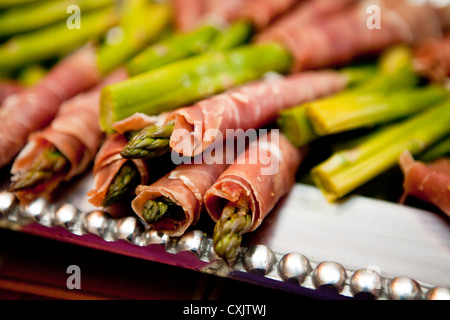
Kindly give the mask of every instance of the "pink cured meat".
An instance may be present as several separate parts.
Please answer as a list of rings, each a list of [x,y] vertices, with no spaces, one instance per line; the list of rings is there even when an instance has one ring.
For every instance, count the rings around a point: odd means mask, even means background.
[[[274,120],[282,109],[293,107],[307,101],[313,100],[343,90],[347,84],[347,78],[339,73],[331,71],[314,71],[305,72],[275,79],[255,82],[199,102],[195,105],[177,110],[172,114],[171,119],[175,119],[174,133],[171,138],[170,145],[173,150],[186,156],[194,156],[202,152],[215,141],[220,141],[220,138],[226,138],[226,129],[258,129]]]
[[[252,21],[254,25],[257,29],[261,30],[266,27],[275,19],[282,14],[286,12],[299,2],[299,0],[245,0],[242,4],[242,8],[237,8],[240,18],[244,18]]]
[[[301,162],[305,155],[305,149],[301,150],[296,148],[281,134],[275,131],[262,136],[257,140],[251,143],[245,153],[241,154],[236,160],[219,178],[216,182],[206,193],[204,198],[205,208],[212,219],[216,222],[220,219],[224,207],[228,202],[235,203],[243,199],[247,201],[252,214],[252,224],[250,231],[256,230],[280,199],[288,194],[295,182],[295,176]],[[256,162],[251,160],[256,154],[265,156],[259,156]],[[263,158],[268,157],[269,161]],[[272,167],[275,163],[279,164]]]
[[[105,78],[99,85],[85,93],[82,93],[67,101],[62,104],[56,116],[48,127],[42,130],[31,134],[28,142],[25,148],[18,155],[13,164],[11,172],[13,175],[25,170],[31,165],[36,154],[41,149],[43,145],[52,145],[57,149],[70,161],[71,168],[64,180],[68,181],[73,177],[83,172],[95,156],[98,150],[103,134],[98,124],[100,93],[102,88],[107,85],[124,80],[128,77],[125,69],[120,69]]]
[[[12,81],[2,81],[4,82],[0,82],[0,105],[7,97],[20,92],[24,90],[24,86],[16,82]]]
[[[442,24],[435,10],[430,5],[414,5],[405,0],[386,0],[384,1],[365,1],[329,18],[305,24],[300,29],[297,25],[286,26],[282,32],[278,32],[268,37],[264,37],[262,41],[275,41],[284,45],[292,52],[295,62],[292,70],[298,70],[314,69],[344,64],[356,58],[366,54],[376,53],[392,45],[401,43],[416,44],[427,39],[442,35]],[[372,2],[380,8],[380,29],[374,28],[368,28],[368,22],[371,15],[367,13],[367,9]]]
[[[408,196],[413,196],[434,205],[450,217],[450,159],[446,158],[439,159],[431,164],[427,165],[424,163],[414,160],[412,156],[407,152],[400,157],[400,164],[405,176],[404,181],[404,200]]]
[[[450,74],[450,34],[447,34],[445,37],[428,41],[417,48],[415,52],[414,61],[414,66],[417,71],[431,80],[437,82],[444,82]]]
[[[62,61],[56,66],[37,84],[25,90],[6,99],[0,109],[0,167],[6,165],[16,156],[26,143],[30,133],[44,128],[50,123],[57,113],[61,103],[71,98],[77,94],[95,85],[102,79],[96,64],[96,56],[94,48],[89,46],[82,49]]]
[[[198,24],[201,19],[205,13],[207,2],[207,0],[173,0],[175,20],[175,26],[177,30],[185,32],[193,30]]]
[[[144,184],[148,181],[148,167],[146,162],[142,160],[128,160],[121,157],[120,153],[127,143],[126,137],[118,133],[115,133],[108,136],[99,151],[95,159],[93,171],[94,179],[94,188],[87,193],[89,203],[97,207],[101,207],[102,202],[106,195],[110,184],[122,167],[127,161],[132,161],[138,170],[141,178],[141,183]]]
[[[297,28],[298,29],[309,23],[316,22],[319,20],[328,19],[332,14],[337,14],[358,2],[360,0],[336,0],[332,1],[326,0],[311,0],[307,1],[302,1],[290,12],[286,14],[277,21],[260,33],[255,36],[258,41],[270,40],[277,37],[277,32],[282,37],[284,32],[293,28]]]
[[[151,227],[164,232],[171,236],[182,236],[188,228],[196,224],[200,217],[203,207],[203,198],[206,192],[218,178],[222,172],[226,169],[227,165],[224,160],[223,164],[218,163],[210,164],[205,163],[199,164],[183,164],[179,166],[150,186],[140,185],[136,190],[136,197],[132,202],[132,206],[137,215],[142,218],[143,207],[146,201],[156,199],[162,196],[167,198],[174,202],[184,210],[185,217],[182,221],[176,221],[166,217]]]

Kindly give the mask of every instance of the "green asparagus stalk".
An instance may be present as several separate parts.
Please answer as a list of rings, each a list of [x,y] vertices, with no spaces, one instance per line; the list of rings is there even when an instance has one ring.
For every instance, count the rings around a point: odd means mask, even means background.
[[[111,183],[108,188],[108,190],[102,202],[102,207],[109,207],[113,205],[121,202],[129,198],[133,193],[136,188],[141,182],[141,178],[139,173],[135,165],[131,161],[127,161],[116,175]]]
[[[17,7],[28,4],[41,2],[45,2],[48,0],[0,0],[0,9],[10,8],[15,7]]]
[[[441,157],[450,157],[450,137],[446,137],[448,138],[444,139],[431,147],[419,157],[421,161],[423,161],[427,162],[435,160]]]
[[[227,261],[231,261],[235,260],[242,241],[242,236],[250,230],[252,217],[247,206],[238,205],[238,204],[229,203],[223,210],[221,217],[215,226],[213,236],[213,244],[216,254]]]
[[[8,36],[19,33],[31,31],[47,26],[60,21],[65,20],[70,16],[67,10],[71,5],[77,5],[83,13],[113,5],[115,0],[63,0],[61,1],[39,1],[26,6],[16,7],[3,12],[0,15],[0,36]]]
[[[430,106],[435,105],[442,101],[448,96],[448,92],[444,88],[431,86],[429,87],[403,90],[387,95],[378,93],[366,94],[359,96],[351,96],[337,104],[331,104],[319,100],[307,103],[303,107],[316,133],[322,136],[347,131],[358,128],[369,127],[405,117],[417,113]]]
[[[13,192],[23,191],[32,189],[42,184],[43,185],[50,184],[53,182],[62,180],[68,172],[70,165],[66,157],[53,146],[49,146],[36,155],[36,156],[32,164],[28,170],[20,173],[14,177],[10,189]]]
[[[394,166],[403,152],[409,150],[413,155],[417,155],[450,133],[450,99],[443,103],[421,113],[398,124],[391,125],[372,135],[357,147],[338,152],[323,163],[312,169],[312,177],[317,186],[322,190],[329,201],[334,201],[343,197],[372,179],[379,174]]]
[[[173,123],[161,126],[150,126],[145,128],[131,139],[127,144],[121,153],[121,157],[128,159],[149,159],[160,156],[170,151],[169,143],[174,127]]]
[[[238,21],[232,24],[227,28],[218,34],[213,40],[208,49],[210,51],[218,51],[225,50],[237,47],[244,44],[248,42],[253,32],[253,27],[249,22],[242,20],[243,21]]]
[[[35,65],[31,65],[26,67],[18,73],[17,79],[26,86],[31,86],[37,83],[38,82],[47,74],[48,70],[44,67],[41,65],[37,64]]]
[[[207,25],[188,33],[178,34],[171,36],[167,39],[154,44],[141,52],[132,59],[131,59],[127,65],[127,69],[131,75],[137,75],[163,66],[176,61],[204,52],[211,42],[214,37],[219,33],[218,29],[209,25]]]
[[[156,39],[168,25],[171,19],[171,7],[166,3],[154,4],[144,0],[132,0],[125,3],[120,24],[114,28],[110,30],[108,39],[100,48],[98,52],[98,62],[100,70],[105,74],[111,71],[132,57],[138,52],[145,48],[148,44]]]
[[[118,23],[120,16],[116,7],[87,12],[83,16],[80,29],[68,29],[65,21],[34,32],[28,33],[18,36],[12,38],[0,46],[0,69],[9,70],[13,70],[28,64],[39,62],[54,57],[61,56],[85,43],[90,40],[96,38],[102,34],[108,29]]]
[[[282,111],[279,116],[277,122],[281,130],[291,143],[298,148],[302,147],[319,138],[319,135],[315,133],[314,129],[306,113],[306,108],[302,105],[296,107]]]
[[[178,206],[176,203],[165,197],[161,197],[156,199],[146,201],[143,208],[143,218],[146,223],[151,224],[155,224],[165,219],[182,220],[185,216],[184,211],[182,207]]]
[[[112,124],[137,112],[149,114],[155,114],[187,104],[237,85],[259,78],[268,71],[283,73],[287,71],[291,63],[291,56],[284,48],[276,44],[246,46],[227,51],[208,53],[182,60],[132,78],[126,81],[108,86],[103,89],[101,96],[100,121],[101,128],[106,132],[112,132]]]

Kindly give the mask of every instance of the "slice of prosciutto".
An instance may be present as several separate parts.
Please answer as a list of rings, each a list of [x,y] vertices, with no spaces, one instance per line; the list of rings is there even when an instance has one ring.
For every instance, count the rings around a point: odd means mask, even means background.
[[[441,158],[430,164],[426,164],[415,160],[414,159],[409,152],[405,152],[400,159],[400,165],[404,173],[404,195],[402,201],[404,201],[408,196],[412,196],[418,198],[435,206],[450,217],[450,159],[446,158]]]
[[[205,208],[212,219],[216,222],[220,219],[223,210],[228,203],[246,202],[251,211],[252,219],[250,231],[254,230],[260,226],[264,219],[271,211],[282,197],[286,196],[294,184],[297,170],[306,153],[305,149],[300,150],[294,147],[282,134],[275,130],[261,136],[250,144],[244,153],[238,156],[234,164],[230,165],[214,184],[206,193],[204,199]]]
[[[11,172],[13,177],[28,169],[33,164],[33,160],[40,151],[50,145],[54,147],[66,157],[70,164],[70,169],[65,176],[60,181],[68,181],[77,175],[81,174],[93,160],[99,148],[103,135],[98,123],[99,119],[99,113],[100,93],[102,88],[107,85],[121,81],[127,78],[127,71],[124,69],[120,69],[108,76],[98,85],[85,93],[81,93],[63,103],[53,121],[43,130],[34,132],[30,136],[27,144],[16,158],[12,166]],[[16,192],[16,196],[23,202],[28,202],[39,196],[48,198],[57,186],[56,182],[46,187],[40,185],[35,192],[31,190]]]
[[[314,71],[295,74],[284,77],[278,77],[248,84],[201,101],[192,106],[176,110],[169,119],[175,119],[174,131],[171,138],[170,145],[173,150],[186,156],[194,156],[201,153],[216,141],[220,141],[227,138],[227,130],[233,130],[240,129],[244,130],[253,129],[258,129],[273,121],[282,110],[343,90],[347,84],[347,78],[340,73],[332,71]]]
[[[7,97],[20,92],[24,90],[26,88],[21,84],[11,80],[7,81],[1,81],[0,84],[0,105]]]
[[[282,32],[276,32],[266,37],[261,37],[261,41],[274,41],[285,45],[294,57],[293,71],[306,70],[341,65],[359,57],[369,54],[377,53],[395,44],[417,44],[427,39],[441,36],[443,25],[440,20],[435,8],[428,4],[418,5],[406,0],[394,0],[374,1],[370,0],[360,2],[346,10],[330,16],[325,19],[319,19],[301,26],[295,24],[285,25]]]
[[[9,97],[4,101],[0,109],[0,167],[9,163],[19,152],[26,144],[29,134],[36,131],[44,128],[50,123],[57,113],[60,106],[63,102],[99,83],[101,76],[97,68],[95,48],[90,46],[86,46],[63,60],[58,64],[37,84],[19,93]]]
[[[261,30],[278,17],[293,7],[297,3],[301,0],[229,0],[225,1],[221,0],[174,0],[175,20],[175,24],[178,30],[183,31],[191,31],[201,24],[206,22],[215,23],[222,25],[241,19],[249,20],[256,28]]]
[[[149,172],[148,163],[142,160],[128,160],[121,157],[120,153],[126,145],[128,141],[122,134],[116,133],[107,136],[95,159],[93,171],[94,179],[94,186],[87,194],[89,203],[97,207],[102,207],[102,203],[108,191],[109,186],[117,174],[126,162],[132,161],[139,173],[142,185],[143,184],[147,183]]]
[[[442,38],[429,40],[417,48],[414,55],[414,67],[416,71],[432,81],[437,82],[444,82],[450,75],[450,34],[448,34]]]
[[[182,236],[188,228],[194,225],[198,222],[203,208],[203,198],[206,192],[213,184],[228,166],[225,161],[218,163],[186,164],[182,164],[154,183],[148,186],[144,185],[138,186],[136,190],[136,197],[132,202],[132,207],[135,213],[145,221],[143,217],[143,207],[147,200],[154,200],[163,197],[173,202],[183,210],[184,216],[180,219],[174,219],[166,217],[151,226],[155,229],[161,231],[171,236]]]

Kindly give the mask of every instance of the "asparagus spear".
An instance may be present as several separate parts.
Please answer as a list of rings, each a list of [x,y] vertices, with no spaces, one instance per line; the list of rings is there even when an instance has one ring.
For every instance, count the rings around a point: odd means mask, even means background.
[[[312,170],[312,177],[318,187],[322,190],[329,201],[334,201],[343,197],[384,171],[394,166],[402,152],[408,150],[414,155],[418,154],[450,133],[450,99],[443,103],[401,122],[382,129],[369,137],[357,147],[335,153],[333,156]]]
[[[450,157],[450,136],[449,136],[431,147],[425,152],[424,153],[420,155],[420,160],[424,161],[426,162],[435,160],[441,157]]]
[[[243,19],[232,24],[227,28],[218,34],[213,40],[210,44],[208,50],[211,51],[217,51],[229,49],[233,48],[248,42],[253,32],[253,28],[251,24]]]
[[[156,199],[146,201],[143,208],[143,217],[146,223],[150,224],[154,224],[160,222],[161,220],[169,218],[169,219],[178,220],[183,219],[185,216],[183,208],[177,205],[176,203],[165,197],[161,197]]]
[[[168,25],[171,17],[171,8],[167,3],[153,4],[148,4],[146,0],[132,0],[125,3],[120,24],[116,27],[110,30],[108,39],[100,48],[98,52],[98,62],[100,70],[105,74],[111,71],[119,65],[130,58],[137,52],[141,51],[148,43],[156,39]]]
[[[161,126],[150,126],[144,129],[132,138],[127,144],[121,153],[121,157],[128,159],[148,159],[160,156],[171,150],[169,145],[170,137],[174,128],[173,123]]]
[[[41,184],[48,184],[55,181],[59,181],[63,179],[67,173],[70,167],[69,162],[66,157],[53,146],[49,145],[37,154],[32,164],[28,170],[15,177],[10,187],[11,192],[23,191],[32,189]]]
[[[134,191],[139,184],[141,180],[140,175],[135,165],[131,161],[127,161],[116,175],[109,186],[108,190],[102,203],[102,207],[109,207],[120,202],[127,199]]]
[[[45,0],[0,0],[0,9],[9,8],[17,6],[21,6],[27,4],[34,3],[39,1],[42,2],[47,1]]]
[[[83,13],[93,10],[102,8],[114,5],[114,0],[64,0],[62,1],[41,1],[25,6],[15,7],[0,14],[0,36],[9,36],[18,33],[32,31],[66,19],[68,18],[67,8],[72,5],[77,5]]]
[[[204,52],[214,37],[218,34],[219,30],[213,26],[207,25],[191,32],[174,35],[149,47],[131,59],[127,65],[127,69],[131,75],[137,75],[157,68],[178,60]]]
[[[127,69],[131,75],[137,75],[163,66],[176,61],[203,53],[207,51],[217,51],[234,48],[247,42],[251,33],[251,28],[249,24],[240,21],[221,31],[217,27],[210,25],[204,25],[193,31],[186,33],[182,33],[176,34],[151,46],[132,59],[127,65]]]
[[[213,236],[213,244],[216,254],[227,261],[233,261],[236,257],[237,253],[242,241],[242,236],[250,230],[251,226],[251,214],[247,205],[241,202],[240,204],[230,203],[223,209],[221,217],[215,226]]]
[[[66,21],[32,32],[12,38],[0,46],[0,69],[9,70],[13,70],[25,65],[62,55],[82,45],[87,41],[97,37],[104,33],[108,29],[118,23],[120,17],[116,7],[87,12],[83,15],[82,26],[80,29],[69,30],[66,25]]]
[[[429,86],[429,87],[404,90],[387,95],[378,93],[365,94],[348,97],[344,100],[339,101],[339,104],[331,104],[327,102],[317,101],[306,103],[303,107],[316,133],[322,136],[364,127],[369,127],[379,124],[384,123],[414,114],[421,111],[427,107],[438,103],[448,97],[448,92],[443,88],[439,87]]]
[[[112,124],[137,112],[149,114],[157,114],[163,111],[172,109],[225,90],[233,86],[259,78],[268,71],[286,72],[291,65],[291,55],[282,47],[275,44],[246,46],[228,51],[208,53],[179,61],[129,79],[120,83],[107,86],[102,90],[100,116],[100,125],[105,132],[112,132]]]

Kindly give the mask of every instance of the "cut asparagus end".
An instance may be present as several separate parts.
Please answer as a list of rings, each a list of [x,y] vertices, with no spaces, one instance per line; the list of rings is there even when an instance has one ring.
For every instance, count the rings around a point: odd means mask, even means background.
[[[135,188],[139,185],[140,181],[140,175],[136,167],[132,162],[129,161],[124,164],[120,170],[116,175],[111,183],[109,187],[106,195],[102,202],[102,207],[109,207],[113,205],[121,202],[127,199],[134,192]]]
[[[219,220],[215,225],[213,237],[213,244],[216,254],[227,261],[231,261],[235,260],[242,241],[242,235],[249,231],[251,227],[251,215],[248,208],[239,206],[235,204],[230,204],[225,207]]]
[[[45,149],[36,156],[31,166],[25,171],[20,173],[14,177],[10,189],[13,192],[26,191],[34,188],[39,185],[44,185],[49,182],[62,179],[68,172],[70,168],[70,164],[66,157],[53,146],[50,146]]]

